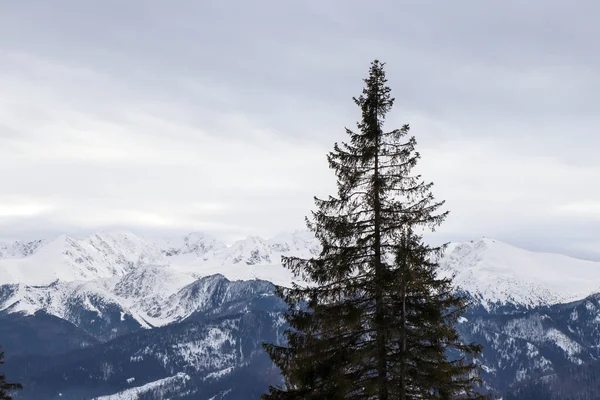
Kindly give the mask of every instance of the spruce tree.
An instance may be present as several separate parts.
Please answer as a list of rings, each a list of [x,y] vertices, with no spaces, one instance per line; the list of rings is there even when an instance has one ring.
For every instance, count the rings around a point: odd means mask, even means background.
[[[6,381],[6,376],[0,373],[0,400],[12,400],[12,398],[9,394],[14,391],[22,389],[21,385],[17,383],[10,383]],[[4,364],[4,352],[0,352],[0,365]]]
[[[337,195],[323,199],[315,198],[316,209],[306,223],[321,243],[322,249],[318,257],[307,259],[283,256],[282,262],[305,284],[293,284],[291,288],[278,287],[277,292],[289,306],[285,317],[289,324],[284,345],[264,344],[265,349],[277,367],[281,369],[285,383],[284,387],[271,387],[263,399],[374,399],[381,400],[483,398],[475,389],[480,381],[474,360],[481,350],[479,345],[462,343],[455,328],[456,322],[468,303],[453,291],[450,280],[436,276],[437,260],[444,248],[425,244],[422,235],[425,230],[434,230],[446,219],[447,213],[440,211],[445,202],[434,200],[432,186],[412,171],[420,157],[415,138],[409,135],[409,125],[387,132],[383,130],[384,121],[394,102],[385,75],[383,63],[375,60],[371,65],[362,94],[353,100],[361,109],[362,117],[355,132],[347,128],[348,142],[334,145],[333,151],[328,154],[329,165],[337,177]]]

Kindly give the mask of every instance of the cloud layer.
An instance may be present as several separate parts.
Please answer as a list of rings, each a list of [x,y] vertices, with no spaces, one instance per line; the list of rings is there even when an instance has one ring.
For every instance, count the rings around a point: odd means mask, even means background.
[[[557,251],[600,260],[600,187],[596,184],[600,171],[598,123],[599,55],[594,46],[600,30],[594,18],[600,10],[596,1],[580,1],[576,7],[561,1],[452,2],[334,1],[231,1],[209,2],[106,1],[98,3],[61,0],[50,2],[2,2],[0,6],[0,234],[4,238],[45,236],[60,232],[83,233],[99,229],[126,229],[144,233],[203,230],[228,240],[249,234],[269,235],[303,227],[303,217],[311,211],[313,195],[323,196],[336,188],[324,156],[335,141],[344,140],[344,126],[352,126],[359,116],[350,98],[359,93],[370,61],[376,56],[387,63],[389,82],[398,101],[388,122],[391,127],[410,122],[422,153],[421,173],[436,184],[436,197],[447,200],[451,215],[435,240],[463,240],[487,235],[532,249]]]

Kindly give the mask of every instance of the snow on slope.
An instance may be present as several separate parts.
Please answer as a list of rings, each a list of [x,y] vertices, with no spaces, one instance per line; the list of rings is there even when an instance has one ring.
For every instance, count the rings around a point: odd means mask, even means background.
[[[182,237],[155,239],[144,239],[130,233],[108,233],[96,234],[80,239],[71,238],[63,235],[52,240],[41,242],[33,251],[18,253],[14,250],[4,252],[9,256],[0,257],[0,285],[10,283],[23,283],[29,285],[47,285],[56,280],[64,281],[89,280],[124,275],[142,266],[157,265],[171,265],[176,270],[197,277],[223,272],[229,279],[269,279],[277,283],[285,284],[290,282],[291,276],[279,267],[282,254],[309,257],[318,253],[318,242],[306,232],[289,233],[267,240],[257,237],[250,237],[236,242],[229,247],[207,235],[196,232]]]
[[[272,293],[272,285],[264,281],[249,282],[245,281],[228,281],[222,274],[218,274],[205,277],[196,281],[173,294],[162,303],[157,303],[154,307],[144,310],[146,320],[157,326],[163,325],[186,318],[197,311],[213,310],[223,304],[243,299],[250,299],[266,293]]]
[[[218,241],[213,237],[204,233],[194,232],[183,236],[167,237],[151,240],[151,242],[155,244],[167,257],[185,254],[196,254],[194,255],[199,256],[226,249],[226,245]]]
[[[175,384],[181,384],[191,379],[186,373],[177,373],[176,375],[166,378],[151,382],[141,386],[128,389],[115,394],[105,396],[97,397],[91,400],[134,400],[139,399],[141,394],[147,394],[163,387],[171,387]]]
[[[114,293],[121,298],[131,300],[131,304],[144,304],[151,306],[159,299],[164,299],[186,286],[197,280],[189,274],[180,273],[168,267],[151,265],[136,269],[130,273],[116,279],[112,279],[104,284]],[[109,284],[114,282],[114,285]]]
[[[567,302],[583,298],[600,290],[600,263],[572,258],[563,255],[532,252],[509,245],[493,239],[484,238],[476,241],[452,244],[441,261],[444,276],[454,275],[454,284],[469,293],[487,307],[492,305],[509,303],[528,306],[547,305]]]
[[[286,269],[281,267],[281,257],[290,255],[308,258],[318,255],[319,251],[319,243],[310,232],[298,231],[292,233],[281,234],[267,240],[256,236],[250,236],[242,240],[237,241],[230,246],[213,252],[209,252],[200,257],[193,254],[186,254],[169,258],[170,265],[178,271],[192,274],[196,276],[205,276],[215,274],[222,274],[231,280],[245,280],[258,279],[267,280],[279,285],[289,285],[293,279],[292,274]]]
[[[0,259],[0,284],[11,283],[25,283],[31,285],[45,285],[57,280],[65,281],[86,280],[111,277],[117,275],[122,275],[132,270],[138,265],[161,262],[163,258],[161,251],[157,247],[146,244],[143,239],[129,233],[105,233],[92,235],[82,239],[77,239],[62,235],[52,240],[45,241],[24,257]]]
[[[81,308],[95,313],[101,317],[105,308],[114,306],[122,309],[123,300],[104,287],[100,281],[76,281],[74,282],[58,282],[45,286],[31,286],[20,284],[14,284],[2,286],[11,288],[5,296],[0,296],[0,311],[6,310],[10,312],[21,312],[27,314],[32,314],[39,310],[44,310],[48,313],[74,323],[78,316],[73,312],[76,308],[78,312]]]
[[[0,243],[0,259],[7,258],[20,258],[25,257],[33,253],[38,247],[44,243],[42,239],[29,242],[20,242],[16,241],[11,243]]]

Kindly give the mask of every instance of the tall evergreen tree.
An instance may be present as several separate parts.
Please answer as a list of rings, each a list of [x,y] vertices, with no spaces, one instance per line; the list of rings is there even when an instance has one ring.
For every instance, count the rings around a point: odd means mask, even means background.
[[[21,385],[17,383],[10,383],[6,381],[6,376],[0,373],[0,400],[12,400],[12,397],[10,395],[11,392],[22,389]],[[0,352],[0,365],[4,364],[4,352]]]
[[[375,60],[371,65],[362,95],[353,100],[362,110],[362,120],[357,125],[357,132],[347,129],[348,143],[335,144],[327,159],[337,178],[338,194],[325,199],[315,198],[316,209],[307,223],[321,243],[322,249],[318,257],[309,259],[285,256],[282,263],[306,284],[295,284],[290,288],[277,287],[278,293],[289,306],[286,317],[290,327],[286,332],[286,345],[265,344],[265,349],[283,373],[285,387],[271,387],[264,400],[289,399],[432,399],[485,398],[476,391],[479,380],[474,359],[482,351],[478,345],[461,343],[455,328],[456,321],[466,306],[466,299],[452,291],[451,280],[436,277],[437,260],[444,248],[425,245],[421,232],[438,228],[448,213],[439,211],[445,202],[435,200],[431,192],[432,184],[411,172],[421,156],[415,151],[416,139],[408,136],[409,125],[387,132],[383,131],[384,121],[394,102],[387,84],[383,63]]]

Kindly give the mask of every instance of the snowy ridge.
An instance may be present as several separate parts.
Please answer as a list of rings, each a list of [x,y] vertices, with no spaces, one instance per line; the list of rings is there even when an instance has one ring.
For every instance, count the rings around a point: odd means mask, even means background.
[[[0,248],[0,310],[31,313],[41,309],[61,317],[68,314],[64,305],[69,298],[90,298],[89,304],[101,311],[100,297],[106,304],[117,304],[125,315],[129,315],[144,326],[158,326],[178,320],[203,307],[202,289],[197,279],[219,274],[232,281],[261,279],[280,285],[289,285],[293,280],[291,273],[281,266],[281,256],[313,257],[319,254],[319,243],[310,232],[298,231],[267,239],[251,236],[227,246],[208,235],[196,232],[180,237],[154,239],[142,238],[130,233],[101,233],[78,239],[65,236],[21,244],[17,242]],[[585,261],[556,254],[534,253],[491,239],[481,239],[476,241],[452,244],[440,262],[442,275],[454,277],[455,285],[468,293],[485,308],[508,304],[531,307],[561,303],[581,299],[600,290],[600,262]]]
[[[70,308],[75,305],[82,305],[84,309],[94,312],[100,317],[103,313],[102,309],[111,305],[120,306],[120,300],[102,286],[92,282],[59,282],[46,286],[29,286],[20,284],[8,285],[7,295],[0,297],[0,310],[6,310],[10,312],[21,312],[27,314],[32,314],[39,310],[43,310],[50,314],[68,320],[72,320],[69,316]]]
[[[184,319],[194,313],[212,309],[226,303],[251,298],[272,292],[271,283],[264,281],[229,281],[222,275],[212,275],[197,279],[164,266],[143,267],[119,278],[101,279],[86,281],[62,282],[58,281],[46,286],[32,286],[20,284],[12,284],[0,286],[0,311],[32,315],[40,310],[70,322],[81,327],[84,323],[97,324],[113,324],[119,321],[134,321],[144,328],[163,326]]]
[[[205,311],[219,306],[227,302],[234,301],[240,298],[251,298],[272,291],[272,287],[267,281],[257,281],[250,284],[246,281],[229,281],[222,275],[218,274],[208,276],[200,279],[186,286],[174,294],[168,297],[164,303],[156,305],[148,309],[144,310],[147,320],[156,325],[164,325],[171,322],[183,319],[198,311]]]
[[[447,276],[454,276],[454,284],[471,295],[488,309],[494,305],[503,304],[512,304],[531,307],[569,302],[583,298],[600,291],[600,263],[572,258],[563,255],[532,252],[509,245],[493,239],[484,238],[476,241],[452,244],[441,261],[442,273]]]

